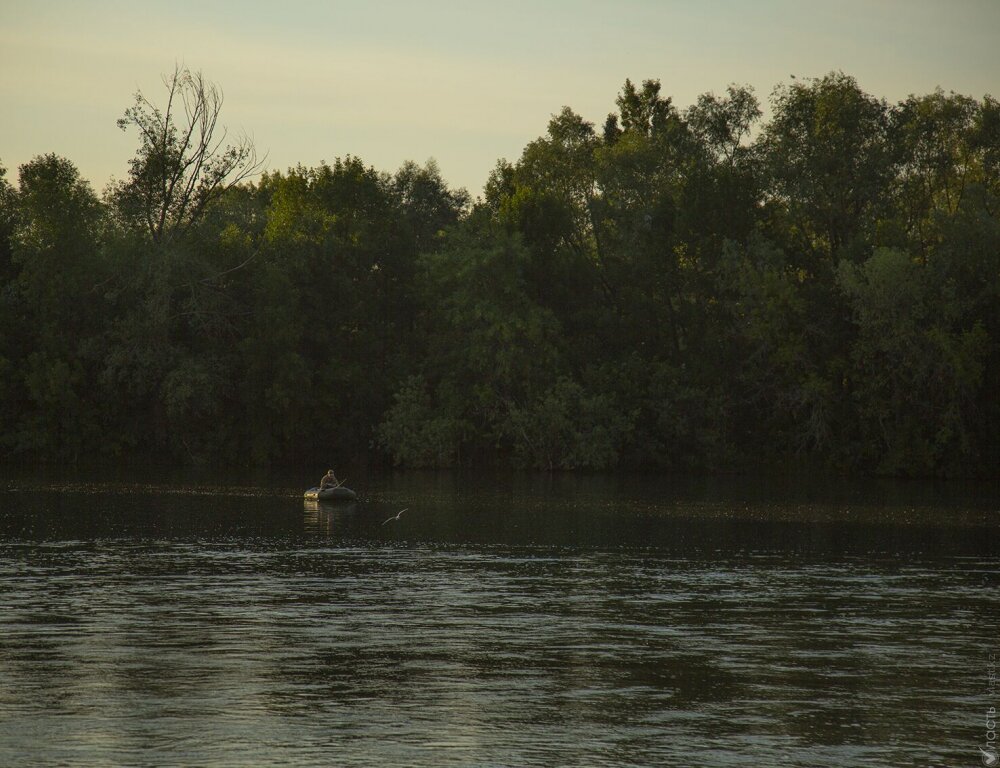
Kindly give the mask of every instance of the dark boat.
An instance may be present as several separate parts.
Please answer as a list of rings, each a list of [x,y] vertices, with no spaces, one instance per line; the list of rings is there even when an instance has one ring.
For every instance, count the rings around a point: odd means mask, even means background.
[[[357,497],[356,493],[350,489],[342,486],[322,489],[315,487],[311,488],[304,493],[304,499],[312,501],[341,501],[345,502],[350,501],[355,501]]]

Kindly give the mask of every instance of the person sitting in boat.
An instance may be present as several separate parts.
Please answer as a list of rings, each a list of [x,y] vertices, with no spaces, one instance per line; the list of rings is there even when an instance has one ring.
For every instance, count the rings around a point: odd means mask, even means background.
[[[329,488],[338,487],[340,484],[336,477],[333,469],[330,469],[322,479],[320,485],[320,491]]]

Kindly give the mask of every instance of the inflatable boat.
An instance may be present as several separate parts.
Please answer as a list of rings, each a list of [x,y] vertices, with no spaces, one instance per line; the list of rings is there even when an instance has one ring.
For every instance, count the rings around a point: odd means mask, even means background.
[[[304,499],[312,501],[353,501],[357,499],[356,493],[352,490],[348,488],[340,486],[341,487],[331,487],[323,489],[316,487],[311,488],[304,493]]]

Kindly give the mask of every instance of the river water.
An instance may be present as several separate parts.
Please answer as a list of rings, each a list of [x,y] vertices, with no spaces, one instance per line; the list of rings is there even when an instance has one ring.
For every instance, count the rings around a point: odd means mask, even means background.
[[[995,489],[961,485],[688,479],[396,475],[352,483],[362,499],[348,506],[307,505],[300,494],[315,478],[266,478],[249,485],[185,478],[142,481],[130,476],[42,479],[30,473],[8,473],[0,483],[0,766],[979,766],[987,709],[1000,703],[987,678],[999,650],[998,499]]]

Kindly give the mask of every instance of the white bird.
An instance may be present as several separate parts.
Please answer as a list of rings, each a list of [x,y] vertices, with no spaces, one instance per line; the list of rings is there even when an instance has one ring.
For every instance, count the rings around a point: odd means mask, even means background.
[[[401,509],[396,515],[385,520],[382,524],[383,525],[387,524],[388,522],[396,520],[396,521],[400,520],[401,515],[409,509],[408,508]]]

